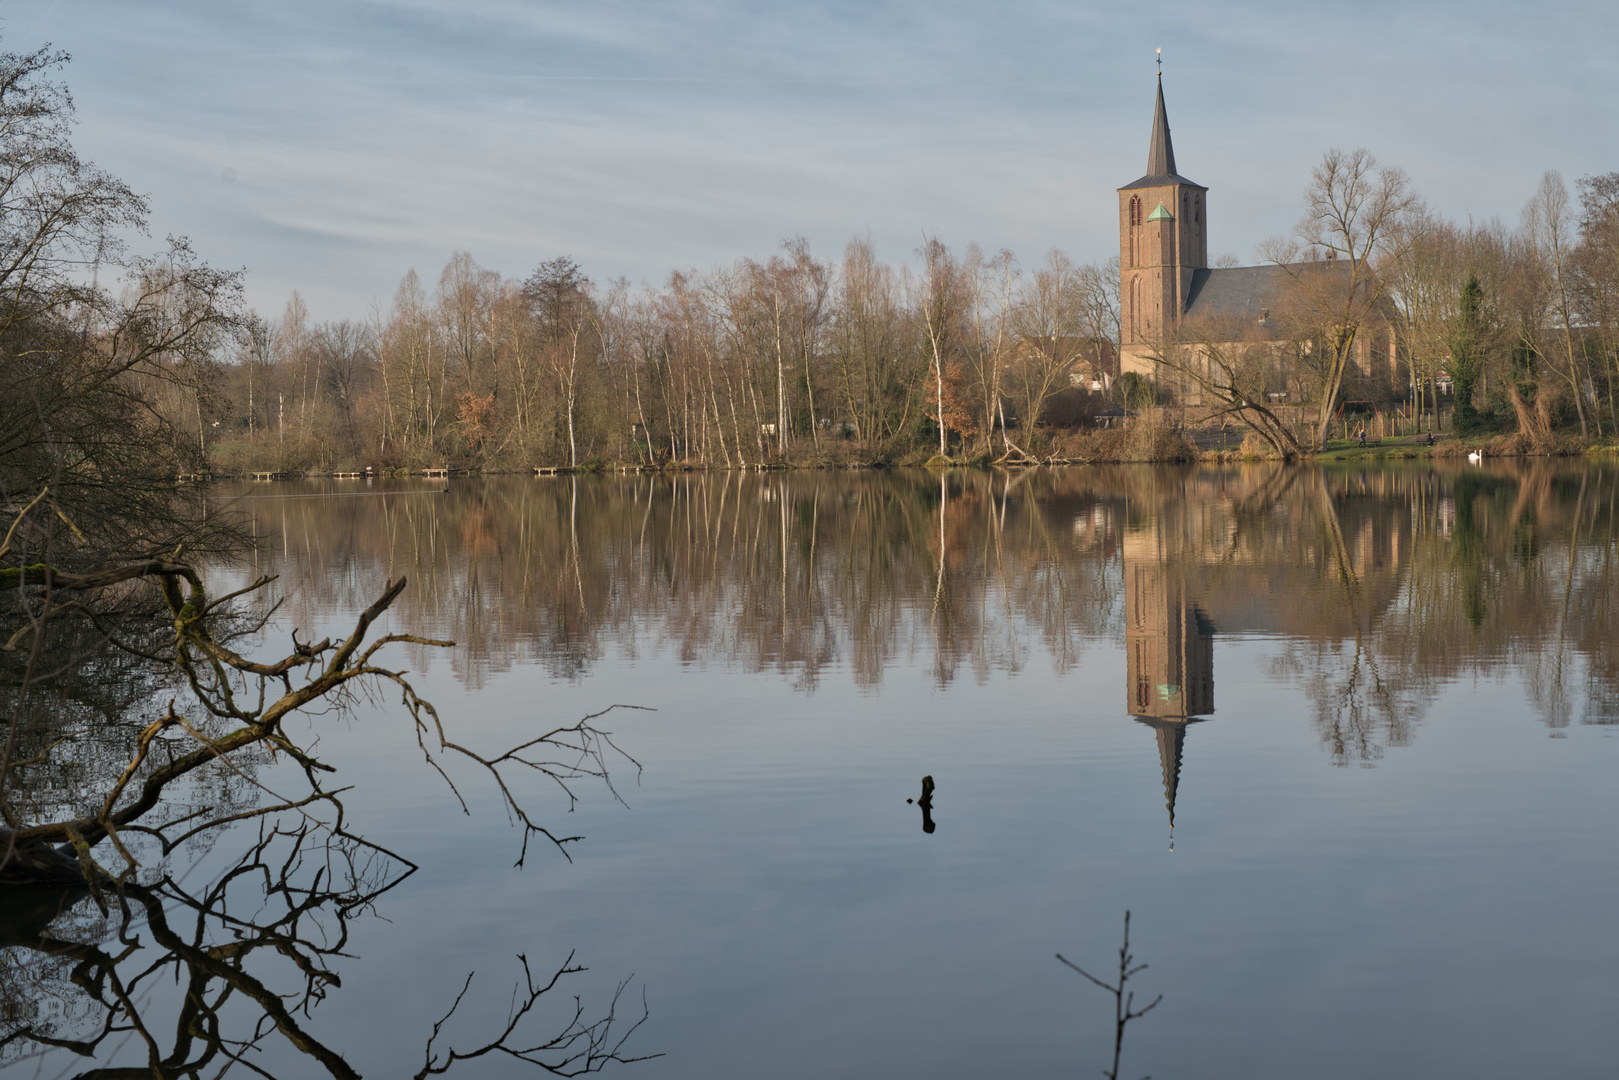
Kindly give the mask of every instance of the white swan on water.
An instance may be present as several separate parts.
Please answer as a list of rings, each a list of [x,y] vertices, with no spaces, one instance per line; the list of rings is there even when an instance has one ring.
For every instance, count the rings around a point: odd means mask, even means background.
[[[1474,464],[1481,464],[1482,460],[1482,453],[1476,450],[1468,453],[1468,460]]]

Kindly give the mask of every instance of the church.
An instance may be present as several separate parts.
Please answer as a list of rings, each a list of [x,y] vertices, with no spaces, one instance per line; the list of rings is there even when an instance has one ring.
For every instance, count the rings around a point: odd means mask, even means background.
[[[1120,370],[1153,378],[1181,404],[1202,405],[1208,383],[1220,381],[1208,368],[1210,350],[1251,350],[1262,342],[1269,353],[1281,353],[1295,345],[1307,354],[1310,346],[1297,340],[1299,320],[1283,317],[1302,278],[1347,280],[1349,267],[1330,258],[1312,263],[1211,268],[1207,251],[1208,188],[1178,173],[1160,72],[1145,175],[1118,189],[1120,292]],[[1355,393],[1387,395],[1401,384],[1400,358],[1392,317],[1383,318],[1356,342],[1353,374],[1359,377]],[[1267,388],[1271,402],[1305,401],[1303,389],[1281,364]],[[1178,370],[1169,370],[1164,359],[1175,345],[1186,346],[1178,351]],[[1188,376],[1201,353],[1200,378]]]

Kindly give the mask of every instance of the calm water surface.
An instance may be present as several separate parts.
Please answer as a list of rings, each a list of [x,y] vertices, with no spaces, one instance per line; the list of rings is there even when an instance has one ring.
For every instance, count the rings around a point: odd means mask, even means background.
[[[549,824],[583,836],[569,861],[546,849],[514,869],[519,840],[483,781],[463,773],[470,815],[423,765],[407,720],[385,701],[323,737],[322,750],[358,788],[348,805],[360,830],[423,864],[354,931],[342,980],[311,1022],[367,1076],[410,1075],[429,1030],[473,970],[472,1003],[503,1019],[520,952],[542,968],[575,953],[586,1011],[605,1005],[619,981],[651,1014],[630,1048],[666,1056],[619,1070],[649,1080],[730,1077],[1046,1077],[1095,1075],[1111,1054],[1111,999],[1057,963],[1053,953],[1105,970],[1129,908],[1142,992],[1165,1002],[1128,1032],[1124,1070],[1156,1077],[1613,1076],[1619,1060],[1619,845],[1614,838],[1619,690],[1616,470],[1575,461],[1452,469],[1098,469],[1032,473],[703,475],[667,478],[453,480],[441,495],[404,481],[228,487],[268,542],[257,568],[278,573],[283,624],[334,632],[400,573],[412,581],[390,625],[458,643],[398,653],[465,741],[492,751],[616,702],[654,708],[602,720],[645,771],[621,761],[614,778],[626,805],[588,784],[571,816],[560,793],[536,786],[527,795]],[[924,774],[936,781],[929,833],[915,804]],[[490,1060],[465,1075],[532,1075],[519,1063]]]

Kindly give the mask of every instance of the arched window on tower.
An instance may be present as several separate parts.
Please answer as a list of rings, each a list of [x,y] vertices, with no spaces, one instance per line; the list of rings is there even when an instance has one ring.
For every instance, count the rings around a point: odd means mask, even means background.
[[[1132,277],[1130,292],[1130,324],[1132,340],[1139,338],[1141,321],[1140,314],[1141,300],[1140,277]]]
[[[1193,218],[1194,222],[1201,222],[1201,196],[1198,195],[1194,197],[1194,214]]]
[[[1143,212],[1140,196],[1132,196],[1129,205],[1128,212],[1130,232],[1129,241],[1130,265],[1135,266],[1140,265],[1140,245],[1138,228],[1142,223]]]

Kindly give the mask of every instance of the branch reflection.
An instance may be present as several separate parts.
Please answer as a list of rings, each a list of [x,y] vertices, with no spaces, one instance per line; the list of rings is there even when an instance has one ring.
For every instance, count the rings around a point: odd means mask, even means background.
[[[15,886],[0,888],[0,1062],[9,1065],[66,1054],[98,1061],[80,1078],[218,1076],[239,1065],[255,1075],[268,1075],[290,1048],[301,1062],[292,1074],[359,1077],[343,1049],[314,1034],[314,1009],[342,984],[337,965],[348,957],[352,926],[417,868],[341,829],[304,820],[295,826],[265,824],[248,842],[244,851],[203,887],[193,888],[169,875],[151,885],[124,884],[104,917],[88,902],[85,887]],[[533,979],[526,957],[519,958],[527,979],[526,1004],[476,1053],[437,1048],[447,1016],[421,1037],[426,1064],[421,1075],[442,1073],[457,1061],[498,1050],[558,1076],[598,1071],[609,1063],[642,1060],[628,1053],[624,1043],[646,1017],[645,1003],[627,1027],[616,1014],[623,984],[604,1017],[588,1021],[578,1004],[561,1030],[536,1035],[533,1009],[543,996],[584,970],[569,958],[546,980]],[[39,1060],[39,1065],[62,1071],[62,1061]]]

